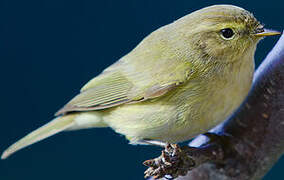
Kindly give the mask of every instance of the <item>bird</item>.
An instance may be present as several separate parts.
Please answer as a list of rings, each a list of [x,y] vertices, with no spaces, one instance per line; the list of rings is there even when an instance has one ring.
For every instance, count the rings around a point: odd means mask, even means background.
[[[60,132],[79,129],[111,127],[114,131],[125,136],[131,144],[151,144],[157,145],[167,143],[176,143],[188,140],[199,134],[203,133],[225,120],[236,110],[246,97],[251,87],[254,71],[254,56],[258,42],[266,36],[271,36],[281,34],[277,31],[265,29],[263,25],[255,18],[253,14],[242,8],[232,5],[213,5],[193,12],[169,24],[159,28],[148,35],[131,51],[91,80],[81,88],[80,92],[56,113],[52,121],[30,133],[12,145],[0,157],[4,159],[21,149]]]

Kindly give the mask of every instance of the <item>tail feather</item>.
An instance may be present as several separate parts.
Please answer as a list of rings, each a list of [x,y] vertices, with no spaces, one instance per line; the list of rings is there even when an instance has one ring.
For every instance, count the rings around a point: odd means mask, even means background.
[[[56,118],[47,124],[41,127],[30,133],[15,143],[10,146],[9,148],[4,151],[1,157],[1,159],[5,159],[12,154],[32,144],[44,139],[53,135],[69,128],[74,125],[74,114],[70,114],[70,115],[61,116]]]

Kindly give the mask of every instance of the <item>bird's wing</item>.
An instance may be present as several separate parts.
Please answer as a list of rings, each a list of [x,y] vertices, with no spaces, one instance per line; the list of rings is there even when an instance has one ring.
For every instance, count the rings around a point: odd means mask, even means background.
[[[192,64],[172,47],[165,41],[167,34],[164,35],[152,33],[152,35],[142,41],[133,51],[105,70],[99,75],[91,80],[82,88],[80,93],[55,114],[58,115],[75,111],[84,111],[105,109],[127,103],[135,103],[162,96],[176,87],[188,80],[192,71]]]
[[[129,91],[133,88],[133,84],[125,78],[121,73],[115,73],[110,76],[105,77],[102,81],[95,83],[94,87],[90,88],[86,90],[83,90],[55,114],[58,115],[63,114],[67,112],[78,111],[82,111],[102,109],[118,105],[124,103],[131,101],[128,96]]]
[[[147,100],[162,96],[179,85],[185,82],[185,78],[172,80],[169,77],[168,81],[163,81],[159,82],[154,80],[151,81],[143,79],[142,81],[144,81],[142,86],[132,81],[133,78],[129,78],[121,72],[115,72],[113,73],[109,73],[106,75],[103,74],[96,77],[89,82],[88,86],[83,87],[80,93],[76,96],[61,109],[55,114],[56,116],[70,112],[79,111],[84,111],[105,109],[127,103],[133,103]],[[138,81],[140,79],[135,79]],[[163,78],[167,79],[166,77]]]

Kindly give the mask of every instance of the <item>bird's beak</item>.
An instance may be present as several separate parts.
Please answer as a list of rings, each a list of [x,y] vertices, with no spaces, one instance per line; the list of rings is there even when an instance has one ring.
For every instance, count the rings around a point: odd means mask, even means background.
[[[253,34],[257,37],[262,37],[269,36],[280,35],[281,33],[281,32],[273,30],[266,29],[262,28],[264,29],[261,29],[261,31],[256,33],[257,34]]]

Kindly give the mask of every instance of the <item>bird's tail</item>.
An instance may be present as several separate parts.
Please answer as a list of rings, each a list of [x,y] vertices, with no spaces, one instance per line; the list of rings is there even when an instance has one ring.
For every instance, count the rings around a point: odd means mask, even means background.
[[[73,126],[75,122],[74,120],[75,116],[78,116],[75,114],[69,114],[71,115],[66,115],[58,117],[53,120],[47,124],[41,127],[30,133],[15,143],[10,146],[9,148],[4,151],[1,157],[1,159],[5,159],[6,158],[17,151],[26,147],[32,144],[44,139],[53,135],[69,128]]]

